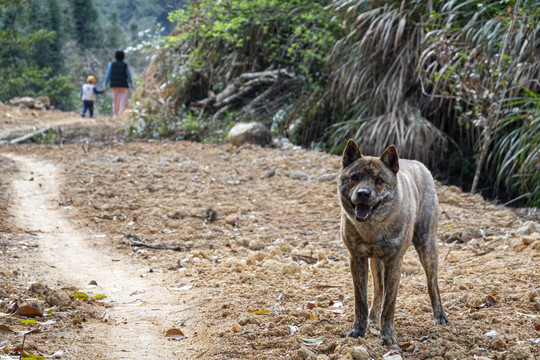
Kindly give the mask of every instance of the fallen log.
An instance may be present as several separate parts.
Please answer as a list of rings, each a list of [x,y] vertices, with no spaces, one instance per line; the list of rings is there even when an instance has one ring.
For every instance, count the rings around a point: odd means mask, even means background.
[[[53,128],[51,126],[47,126],[47,127],[40,129],[26,135],[22,136],[18,138],[13,139],[8,142],[11,144],[16,144],[24,142],[29,140],[33,138],[34,136],[45,133]]]

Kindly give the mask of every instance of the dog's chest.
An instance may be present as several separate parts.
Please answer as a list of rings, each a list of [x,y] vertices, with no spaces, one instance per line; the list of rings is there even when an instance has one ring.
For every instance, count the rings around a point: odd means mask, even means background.
[[[398,255],[402,247],[399,240],[395,239],[382,239],[371,241],[367,241],[358,237],[344,239],[345,243],[352,256],[375,258],[381,259],[388,258],[392,258]]]

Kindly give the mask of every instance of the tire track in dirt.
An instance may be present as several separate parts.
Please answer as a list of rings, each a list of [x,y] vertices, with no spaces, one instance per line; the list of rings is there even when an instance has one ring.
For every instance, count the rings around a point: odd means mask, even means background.
[[[12,181],[14,203],[12,213],[21,228],[38,234],[39,242],[37,265],[36,272],[41,271],[54,278],[84,289],[92,279],[100,286],[93,292],[105,294],[109,305],[110,322],[96,325],[87,324],[82,332],[85,342],[77,347],[87,346],[95,350],[97,358],[124,359],[148,359],[183,358],[181,342],[168,340],[164,335],[167,329],[173,327],[171,315],[180,312],[180,296],[169,291],[158,274],[145,278],[141,277],[141,269],[123,261],[116,261],[111,254],[92,246],[92,238],[73,226],[64,214],[66,210],[59,204],[59,186],[61,182],[60,173],[56,166],[27,156],[6,153],[2,155],[14,160],[19,170],[19,176]]]

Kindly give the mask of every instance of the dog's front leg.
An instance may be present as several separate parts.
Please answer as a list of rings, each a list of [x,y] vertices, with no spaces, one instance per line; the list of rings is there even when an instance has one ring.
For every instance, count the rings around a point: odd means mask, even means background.
[[[355,310],[353,326],[346,336],[356,338],[365,336],[367,327],[368,310],[367,293],[368,269],[368,258],[365,257],[351,256],[351,261],[350,265],[353,282],[355,301]]]
[[[381,336],[383,345],[392,345],[399,344],[394,330],[394,318],[396,302],[400,279],[401,259],[400,255],[395,257],[385,262],[384,279],[384,300],[381,317]]]

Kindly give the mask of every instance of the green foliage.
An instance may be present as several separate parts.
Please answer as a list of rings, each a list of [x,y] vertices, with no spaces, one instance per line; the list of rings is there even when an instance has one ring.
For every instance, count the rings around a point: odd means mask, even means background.
[[[177,23],[177,30],[159,47],[156,64],[163,89],[158,95],[166,103],[171,105],[168,112],[176,115],[168,117],[173,121],[178,117],[189,123],[191,114],[196,114],[197,121],[202,122],[205,134],[210,134],[208,129],[215,128],[219,135],[215,137],[203,136],[204,141],[224,138],[223,134],[229,125],[240,118],[232,119],[233,113],[245,120],[259,120],[267,123],[277,133],[289,122],[288,118],[294,109],[291,105],[297,101],[297,95],[279,98],[274,105],[265,102],[266,109],[274,109],[265,113],[250,105],[249,101],[267,94],[279,93],[278,87],[293,88],[297,93],[308,92],[320,86],[325,80],[325,58],[341,30],[340,26],[331,20],[332,14],[325,8],[331,1],[314,1],[300,0],[288,1],[266,0],[253,1],[241,0],[213,1],[212,0],[193,1],[185,10],[179,10],[170,14],[170,19]],[[291,86],[281,85],[281,80],[272,88],[264,77],[242,82],[244,88],[252,89],[236,104],[212,110],[211,107],[192,105],[206,98],[209,93],[220,93],[235,83],[242,74],[262,73],[271,69],[286,69]],[[149,103],[140,105],[152,112],[155,107]],[[185,104],[187,110],[179,111],[179,104]],[[134,114],[134,122],[139,124],[138,114]],[[141,128],[141,133],[154,133]]]
[[[525,88],[526,96],[507,102],[504,107],[508,115],[499,121],[495,130],[497,137],[494,147],[491,164],[497,173],[497,186],[503,186],[515,196],[520,194],[525,197],[527,205],[535,207],[540,206],[540,147],[539,143],[540,125],[540,94],[536,94]]]
[[[179,10],[170,14],[169,19],[178,24],[178,34],[168,38],[170,47],[182,42],[205,44],[204,54],[216,54],[214,61],[219,61],[232,52],[240,56],[234,65],[264,69],[271,65],[278,66],[292,66],[306,75],[319,80],[321,75],[320,66],[331,47],[336,41],[335,34],[339,26],[331,20],[331,15],[325,9],[329,2],[323,1],[295,0],[291,1],[273,0],[230,0],[217,3],[211,0],[194,1],[186,10]]]

